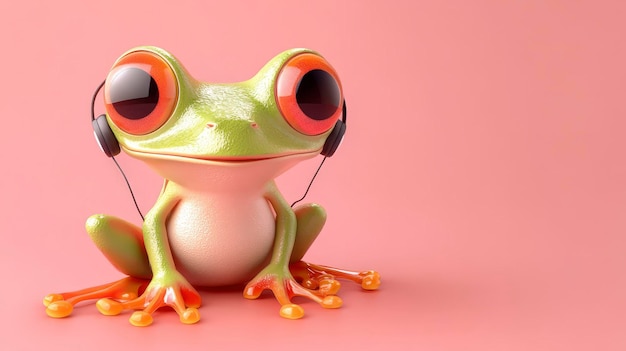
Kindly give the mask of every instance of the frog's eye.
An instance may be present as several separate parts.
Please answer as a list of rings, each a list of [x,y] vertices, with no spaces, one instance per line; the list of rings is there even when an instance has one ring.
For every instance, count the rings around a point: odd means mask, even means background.
[[[286,120],[292,127],[301,133],[308,135],[319,135],[331,129],[340,117],[342,112],[341,108],[342,102],[341,84],[335,71],[328,62],[318,55],[310,53],[305,53],[295,56],[285,63],[278,75],[276,86],[276,98],[279,109]]]
[[[113,123],[127,134],[142,135],[155,131],[165,123],[171,115],[175,107],[178,94],[177,82],[175,74],[169,64],[161,57],[153,53],[145,51],[136,51],[128,54],[121,58],[113,68],[106,79],[104,96],[106,110]]]

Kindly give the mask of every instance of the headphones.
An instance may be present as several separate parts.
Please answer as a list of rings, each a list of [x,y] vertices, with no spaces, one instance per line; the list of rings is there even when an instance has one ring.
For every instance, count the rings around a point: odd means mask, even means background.
[[[97,88],[93,95],[91,105],[91,116],[94,135],[102,151],[109,157],[113,157],[119,154],[121,150],[119,143],[109,125],[104,114],[99,115],[96,119],[94,111],[96,97],[105,84],[104,80]],[[328,136],[322,149],[320,154],[326,157],[331,157],[339,147],[346,131],[346,119],[347,112],[345,99],[342,106],[342,118],[337,121],[331,132]]]
[[[345,98],[342,107],[342,119],[337,121],[333,129],[327,138],[320,154],[326,157],[331,157],[339,147],[346,131],[346,120],[347,110],[345,100]]]
[[[92,97],[91,110],[92,125],[95,138],[101,150],[109,157],[113,157],[119,154],[121,150],[119,143],[107,122],[106,117],[103,113],[96,118],[94,112],[95,106],[95,101],[99,91],[101,90],[105,83],[104,80],[97,88]]]

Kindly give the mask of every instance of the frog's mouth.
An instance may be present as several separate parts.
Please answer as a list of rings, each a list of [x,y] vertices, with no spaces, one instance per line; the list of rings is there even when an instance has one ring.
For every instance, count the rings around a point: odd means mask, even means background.
[[[255,188],[262,189],[267,182],[277,177],[300,162],[315,157],[320,151],[274,155],[264,155],[259,157],[223,158],[205,158],[193,156],[143,152],[124,148],[127,154],[144,162],[164,178],[190,189],[202,189],[214,191],[222,191],[249,188]]]
[[[321,153],[321,148],[313,151],[295,152],[279,154],[262,155],[254,156],[209,156],[203,157],[203,156],[180,154],[160,153],[140,151],[127,148],[122,146],[122,148],[129,156],[141,159],[152,159],[175,160],[186,162],[213,164],[245,164],[250,163],[284,159],[304,159],[311,158]]]

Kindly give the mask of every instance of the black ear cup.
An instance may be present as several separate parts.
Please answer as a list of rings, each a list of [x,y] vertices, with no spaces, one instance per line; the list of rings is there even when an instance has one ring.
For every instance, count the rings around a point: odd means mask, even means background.
[[[323,156],[330,157],[335,153],[340,144],[346,129],[346,125],[342,120],[338,120],[335,126],[332,131],[329,135],[322,149],[321,153]]]
[[[344,100],[342,116],[342,119],[337,121],[333,129],[327,138],[321,152],[321,155],[328,157],[332,156],[338,148],[342,140],[346,130],[346,115],[347,111],[345,102]]]
[[[92,124],[94,132],[94,135],[102,151],[109,157],[117,156],[120,152],[120,145],[107,122],[105,115],[99,115],[96,119],[92,120]]]

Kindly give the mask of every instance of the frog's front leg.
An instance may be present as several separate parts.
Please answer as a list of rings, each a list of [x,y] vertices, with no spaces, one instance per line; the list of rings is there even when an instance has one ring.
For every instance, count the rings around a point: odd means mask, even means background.
[[[96,245],[114,266],[121,272],[129,276],[118,281],[76,291],[59,294],[49,294],[44,299],[47,315],[57,318],[65,317],[71,314],[75,305],[80,302],[97,299],[115,299],[121,301],[133,300],[144,289],[152,275],[144,247],[141,229],[133,224],[118,218],[104,215],[93,215],[86,221],[86,230]],[[98,302],[98,308],[106,315],[107,306],[106,301]]]
[[[176,269],[167,234],[167,221],[170,215],[180,200],[171,189],[167,188],[167,181],[160,196],[155,205],[146,215],[142,229],[147,257],[152,273],[152,277],[144,292],[138,297],[129,301],[119,302],[109,300],[105,301],[112,306],[114,311],[118,313],[125,309],[139,310],[131,314],[130,323],[136,326],[146,326],[152,323],[152,315],[159,307],[168,306],[175,310],[183,323],[188,324],[196,323],[200,317],[197,309],[201,303],[200,296],[193,286]]]
[[[302,205],[293,210],[287,204],[273,183],[266,196],[276,213],[276,234],[271,263],[254,278],[246,287],[244,291],[244,297],[251,299],[257,298],[264,289],[271,289],[282,307],[280,312],[281,316],[291,319],[301,318],[305,311],[299,306],[291,303],[291,297],[300,296],[310,298],[326,308],[340,308],[343,302],[336,294],[340,288],[340,284],[335,278],[347,279],[358,283],[366,290],[376,290],[380,284],[380,275],[374,271],[351,271],[313,264],[302,261],[303,256],[321,231],[326,221],[326,213],[322,207],[314,204]]]
[[[244,297],[250,299],[258,298],[262,291],[267,289],[271,289],[281,306],[280,315],[286,318],[293,319],[301,318],[304,314],[303,308],[291,302],[291,298],[298,296],[309,298],[326,308],[339,308],[342,304],[342,300],[337,296],[330,294],[325,294],[304,287],[293,277],[288,266],[294,261],[299,261],[320,232],[325,222],[325,212],[321,207],[314,205],[301,207],[294,212],[278,191],[274,183],[268,186],[266,198],[273,208],[276,214],[276,228],[274,244],[270,262],[253,280],[248,283],[244,290]]]

